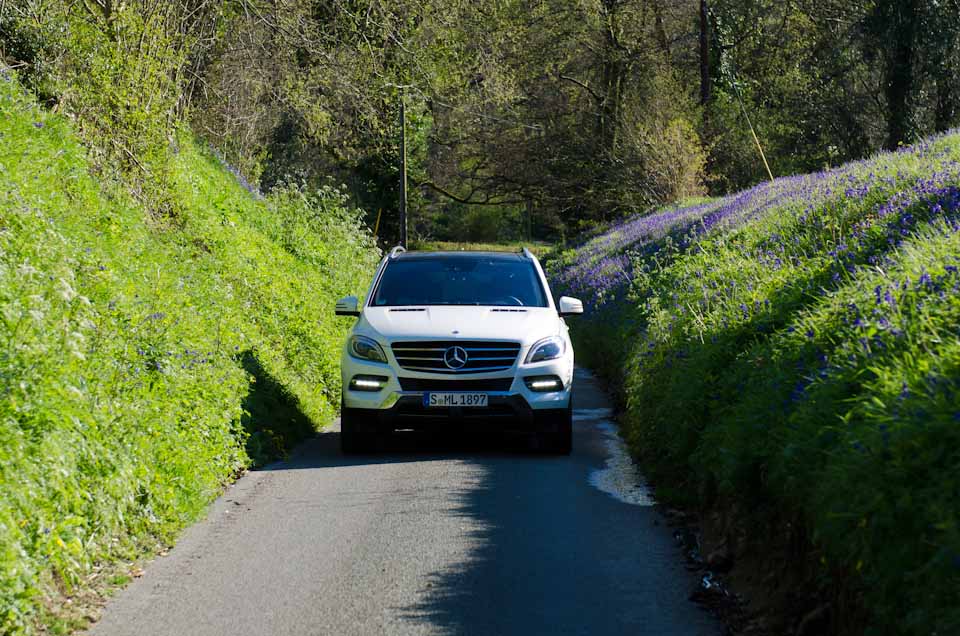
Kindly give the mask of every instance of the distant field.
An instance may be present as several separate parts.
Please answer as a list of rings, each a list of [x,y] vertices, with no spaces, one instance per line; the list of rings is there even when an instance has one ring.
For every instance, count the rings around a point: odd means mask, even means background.
[[[553,244],[544,242],[485,243],[452,242],[436,241],[423,241],[421,242],[412,242],[410,246],[411,250],[429,251],[433,250],[444,251],[495,251],[510,252],[519,251],[526,246],[532,253],[539,257],[547,253],[553,248]]]

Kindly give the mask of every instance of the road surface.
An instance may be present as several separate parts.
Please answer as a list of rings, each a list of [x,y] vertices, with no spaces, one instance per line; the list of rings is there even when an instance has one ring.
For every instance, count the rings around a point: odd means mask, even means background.
[[[303,445],[289,460],[244,476],[211,507],[207,519],[187,530],[173,550],[148,565],[144,574],[111,600],[92,632],[96,636],[435,634],[493,635],[592,634],[715,636],[723,632],[716,621],[687,599],[696,581],[685,569],[673,536],[638,485],[607,419],[610,402],[595,379],[580,369],[576,378],[574,451],[571,457],[543,456],[474,440],[453,442],[418,436],[397,440],[381,455],[342,457],[336,427]]]

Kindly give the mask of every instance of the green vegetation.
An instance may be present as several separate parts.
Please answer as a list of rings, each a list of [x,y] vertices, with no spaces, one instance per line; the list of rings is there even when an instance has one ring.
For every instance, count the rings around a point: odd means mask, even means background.
[[[0,632],[52,624],[96,564],[141,553],[146,541],[169,541],[238,470],[277,455],[331,417],[338,402],[337,350],[346,324],[329,318],[332,299],[361,291],[377,255],[364,223],[388,245],[396,243],[401,143],[407,139],[411,232],[421,246],[458,248],[455,241],[543,246],[583,233],[593,238],[551,259],[558,289],[584,298],[595,313],[578,327],[579,353],[626,382],[629,440],[673,495],[748,511],[761,527],[809,531],[838,587],[865,598],[876,633],[960,632],[957,447],[956,134],[833,171],[788,179],[723,196],[768,178],[754,140],[761,140],[774,175],[820,170],[960,125],[960,4],[933,0],[707,0],[666,3],[648,0],[474,2],[469,0],[248,0],[0,1],[0,388]]]
[[[511,243],[485,243],[463,242],[425,241],[419,241],[411,244],[411,250],[461,251],[495,251],[518,252],[526,248],[539,257],[548,253],[551,249],[551,245],[543,242],[524,242],[520,241]]]
[[[62,598],[82,592],[93,568],[111,560],[136,558],[146,546],[169,542],[180,528],[198,518],[224,485],[253,462],[266,461],[331,419],[339,403],[339,351],[347,323],[332,317],[332,304],[339,296],[363,291],[378,254],[337,193],[283,186],[262,200],[245,190],[214,156],[197,146],[186,131],[175,134],[176,149],[157,161],[165,167],[163,200],[176,215],[160,215],[133,196],[129,181],[92,176],[98,171],[67,118],[42,110],[5,71],[0,77],[0,451],[0,633],[31,631],[40,621],[56,626],[63,613]]]
[[[585,296],[593,313],[576,326],[577,351],[615,378],[625,396],[624,434],[665,499],[740,514],[740,527],[761,547],[778,535],[819,566],[821,593],[832,599],[832,628],[863,634],[860,608],[866,608],[867,634],[958,634],[960,622],[960,268],[960,134],[955,133],[828,172],[780,180],[729,197],[628,220],[559,257],[551,265],[557,290]]]
[[[483,4],[468,0],[126,0],[0,2],[0,58],[18,68],[41,100],[80,117],[86,140],[99,133],[112,138],[101,150],[121,163],[139,162],[160,177],[166,131],[159,121],[183,120],[265,192],[293,177],[315,188],[339,183],[386,245],[397,243],[401,150],[400,103],[405,101],[411,238],[495,243],[536,239],[556,242],[616,219],[696,195],[721,196],[768,179],[753,133],[763,146],[774,176],[816,171],[960,125],[960,4],[941,0],[711,0],[663,2],[656,0],[509,0]]]

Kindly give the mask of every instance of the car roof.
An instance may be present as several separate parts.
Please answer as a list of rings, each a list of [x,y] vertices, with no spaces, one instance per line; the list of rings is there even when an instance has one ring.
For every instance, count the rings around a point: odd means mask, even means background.
[[[527,260],[524,254],[509,252],[481,251],[416,251],[412,252],[401,252],[395,256],[396,260],[410,261],[423,260],[452,260],[465,259],[475,260],[480,259],[506,261],[523,261]]]

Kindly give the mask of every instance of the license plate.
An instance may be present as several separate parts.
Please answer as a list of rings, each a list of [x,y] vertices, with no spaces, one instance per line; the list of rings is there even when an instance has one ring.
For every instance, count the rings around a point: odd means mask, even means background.
[[[488,407],[488,395],[484,393],[425,393],[423,399],[423,403],[425,407]]]

